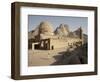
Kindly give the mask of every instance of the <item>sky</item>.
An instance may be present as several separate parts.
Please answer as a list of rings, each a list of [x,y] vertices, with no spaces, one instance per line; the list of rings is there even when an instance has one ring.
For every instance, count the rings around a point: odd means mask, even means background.
[[[50,22],[53,27],[54,31],[60,24],[66,24],[70,27],[69,28],[70,31],[74,31],[80,27],[82,27],[84,35],[85,34],[87,34],[88,30],[87,32],[88,22],[88,18],[86,17],[77,17],[63,16],[53,16],[39,15],[29,15],[28,18],[28,31],[34,30],[42,21],[46,21]]]

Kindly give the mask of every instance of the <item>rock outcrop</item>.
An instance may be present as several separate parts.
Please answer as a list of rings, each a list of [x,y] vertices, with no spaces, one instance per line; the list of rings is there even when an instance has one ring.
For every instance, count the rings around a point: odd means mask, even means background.
[[[41,34],[44,35],[53,35],[54,33],[53,32],[53,28],[51,24],[49,22],[45,21],[43,22],[42,22],[36,27],[37,28],[33,30],[28,33],[28,37],[29,39],[33,38],[33,39],[39,35]]]
[[[57,29],[53,32],[57,35],[63,36],[67,36],[69,34],[69,30],[68,27],[69,29],[68,25],[64,24],[60,24],[60,26],[56,28]]]
[[[39,33],[42,34],[49,35],[53,35],[53,27],[49,22],[45,21],[43,22],[41,22],[38,28],[39,28]]]
[[[79,28],[78,29],[74,31],[69,33],[68,37],[70,37],[81,38],[82,34],[81,36],[82,32],[82,28],[81,27]]]
[[[80,36],[82,32],[82,28],[81,27],[79,28],[72,33],[77,37],[81,37]]]
[[[46,36],[50,36],[55,35],[63,37],[64,36],[65,37],[78,38],[79,38],[82,31],[82,28],[81,27],[76,30],[72,32],[69,30],[69,26],[66,24],[60,24],[59,27],[58,26],[54,32],[52,24],[47,21],[44,21],[42,22],[33,30],[28,33],[28,39],[34,39],[38,38],[39,35],[43,36],[42,37]],[[87,39],[87,35],[86,34],[84,35],[83,33],[83,38],[86,44]],[[86,39],[86,40],[85,41],[85,39]]]
[[[35,39],[35,35],[36,37],[39,33],[39,29],[37,27],[36,29],[29,32],[28,33],[28,39]]]

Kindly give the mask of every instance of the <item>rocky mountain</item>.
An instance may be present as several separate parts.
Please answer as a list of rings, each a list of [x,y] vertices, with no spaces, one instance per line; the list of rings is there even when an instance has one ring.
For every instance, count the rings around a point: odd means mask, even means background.
[[[69,26],[65,24],[60,24],[60,26],[56,28],[57,29],[53,32],[57,35],[66,36],[68,35],[70,31],[69,30]]]
[[[76,37],[76,38],[80,37],[80,34],[82,31],[81,27],[79,28],[78,29],[74,31],[69,33],[68,36],[69,37]]]
[[[54,32],[52,25],[52,24],[46,21],[41,22],[34,30],[33,30],[29,32],[28,33],[28,39],[37,39],[39,34],[42,34],[43,36],[46,35],[56,35],[69,37],[76,38],[80,37],[80,33],[82,32],[82,28],[81,27],[72,32],[69,30],[69,26],[66,24],[60,24],[59,27],[58,26]],[[84,42],[87,42],[87,36],[88,35],[84,34],[83,35]]]
[[[44,22],[41,22],[38,28],[39,28],[39,33],[47,35],[53,35],[53,27],[51,23],[47,21],[42,21]]]
[[[82,32],[82,28],[81,27],[76,30],[72,32],[69,32],[68,36],[66,37],[78,38],[80,37],[80,33]],[[83,40],[84,41],[82,42],[87,43],[88,38],[87,34],[82,33],[84,34],[82,34]]]
[[[28,32],[28,38],[31,39],[32,38],[33,39],[40,34],[47,35],[53,35],[54,33],[53,32],[53,28],[51,24],[52,23],[46,22],[48,21],[44,21],[40,23],[36,28],[37,29],[31,30],[33,31]]]
[[[28,39],[35,39],[35,36],[37,36],[39,32],[38,26],[37,28],[29,32],[28,33]]]
[[[81,27],[79,28],[72,33],[77,36],[78,37],[79,37],[81,32],[82,32],[82,28]]]

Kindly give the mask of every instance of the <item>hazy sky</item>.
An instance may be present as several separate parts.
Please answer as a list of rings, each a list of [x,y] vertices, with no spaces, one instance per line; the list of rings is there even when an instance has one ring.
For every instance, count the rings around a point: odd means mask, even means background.
[[[50,16],[36,15],[29,15],[28,18],[29,22],[28,20],[28,31],[34,30],[37,26],[38,24],[39,26],[40,22],[45,21],[47,21],[51,23],[54,29],[54,30],[61,24],[67,24],[69,26],[69,30],[72,31],[73,31],[80,27],[81,26],[83,30],[84,33],[87,34],[88,20],[88,18],[86,17],[77,17],[63,16]]]

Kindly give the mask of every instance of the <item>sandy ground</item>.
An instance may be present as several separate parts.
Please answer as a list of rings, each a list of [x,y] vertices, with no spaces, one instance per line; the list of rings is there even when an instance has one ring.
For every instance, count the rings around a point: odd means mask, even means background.
[[[87,64],[87,51],[85,46],[75,47],[74,45],[72,48],[68,48],[67,46],[67,48],[63,48],[51,50],[33,50],[35,51],[29,50],[28,53],[28,66],[41,66],[56,65],[61,65],[76,64]]]
[[[62,53],[63,53],[68,49],[64,48],[61,48],[63,49],[49,50],[33,50],[35,51],[29,50],[28,53],[28,65],[31,66],[41,66],[50,65],[57,61],[58,59],[59,61],[62,55]]]

